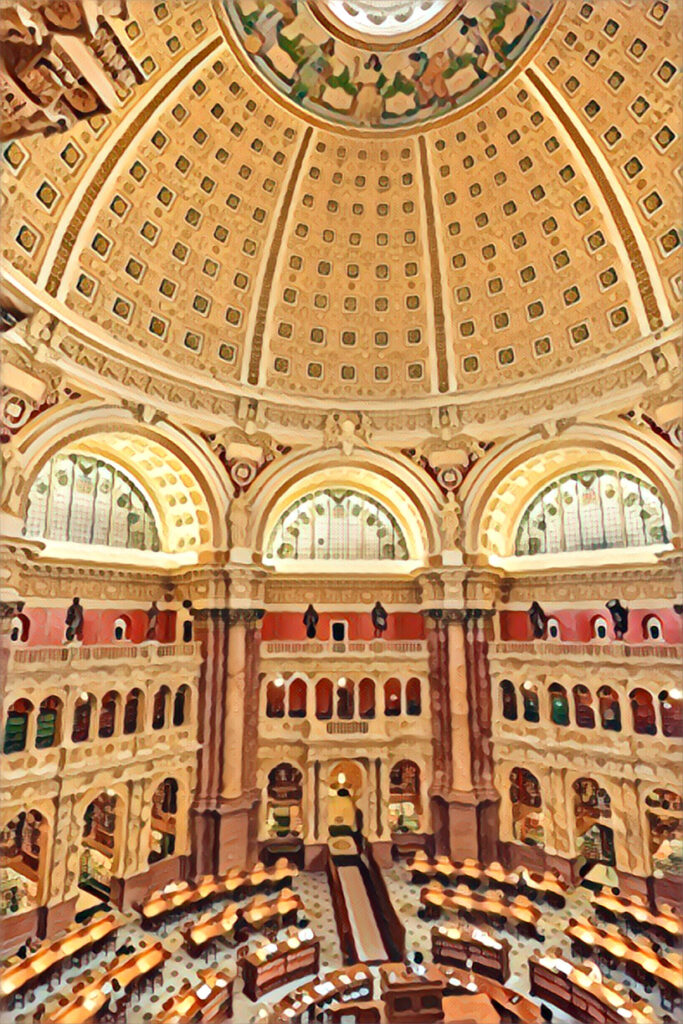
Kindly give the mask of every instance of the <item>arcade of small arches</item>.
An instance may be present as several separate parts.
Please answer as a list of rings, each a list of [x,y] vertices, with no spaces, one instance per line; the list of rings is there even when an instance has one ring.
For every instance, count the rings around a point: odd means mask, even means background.
[[[499,683],[500,708],[503,719],[510,722],[518,720],[533,724],[545,721],[558,726],[569,726],[573,723],[580,729],[594,729],[599,726],[603,730],[678,738],[683,737],[683,692],[679,686],[655,692],[651,687],[619,688],[628,695],[630,721],[622,717],[622,705],[619,693],[611,685],[595,683],[589,685],[577,683],[569,690],[560,683],[539,684],[527,679],[517,685],[508,678]]]

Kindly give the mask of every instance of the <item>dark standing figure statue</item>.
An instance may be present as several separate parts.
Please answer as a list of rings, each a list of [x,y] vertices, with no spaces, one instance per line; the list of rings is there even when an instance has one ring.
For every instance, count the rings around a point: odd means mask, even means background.
[[[629,613],[628,609],[621,605],[619,599],[613,599],[606,602],[606,606],[610,612],[613,621],[615,637],[618,641],[622,639],[628,629],[628,617]]]
[[[381,638],[382,635],[386,630],[388,626],[388,613],[379,600],[378,600],[372,609],[371,616],[376,638]]]
[[[547,621],[547,617],[538,602],[534,600],[528,612],[532,627],[534,638],[539,639],[543,638],[545,631]]]
[[[80,598],[74,597],[72,603],[67,611],[65,620],[66,626],[66,640],[70,642],[75,639],[82,640],[83,634],[83,625],[84,621],[83,610],[80,604]]]
[[[159,611],[156,601],[153,601],[147,612],[148,621],[148,625],[146,633],[146,640],[151,641],[155,641],[157,638],[157,634]]]
[[[303,619],[304,624],[306,627],[306,634],[309,639],[316,638],[317,626],[319,620],[319,616],[312,604],[309,604],[304,614]]]

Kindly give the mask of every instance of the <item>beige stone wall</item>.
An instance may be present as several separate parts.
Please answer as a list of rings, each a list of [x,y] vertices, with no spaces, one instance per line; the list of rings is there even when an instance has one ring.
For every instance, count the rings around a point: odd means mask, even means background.
[[[545,852],[569,859],[577,857],[573,782],[582,777],[592,778],[607,791],[611,801],[611,817],[603,822],[614,830],[616,866],[619,870],[644,877],[652,873],[645,799],[656,786],[680,792],[680,740],[662,735],[658,692],[680,686],[680,649],[654,649],[626,660],[622,652],[612,653],[598,645],[527,644],[499,643],[490,652],[494,715],[493,733],[496,786],[501,795],[500,837],[503,842],[515,842],[510,795],[510,772],[515,767],[527,768],[539,780],[544,816]],[[652,695],[657,717],[657,735],[636,734],[628,694],[641,687]],[[606,684],[618,693],[621,715],[621,731],[602,729],[597,691]],[[576,725],[572,688],[580,683],[592,694],[595,728],[580,728]],[[551,722],[548,687],[555,681],[565,687],[568,695],[570,724],[564,727]],[[500,682],[508,678],[517,688],[518,718],[514,721],[503,719]],[[521,685],[528,681],[535,684],[539,698],[539,723],[524,720]],[[584,647],[584,654],[563,653],[562,648]]]
[[[77,894],[85,808],[104,790],[117,795],[116,828],[111,872],[114,877],[128,879],[147,871],[150,846],[152,795],[164,778],[173,777],[178,783],[175,856],[189,854],[188,816],[196,776],[198,677],[200,657],[199,644],[159,645],[154,643],[136,647],[42,648],[12,649],[9,654],[9,679],[3,701],[3,722],[8,707],[21,697],[33,703],[25,750],[4,756],[0,786],[0,814],[3,825],[24,810],[36,809],[47,821],[45,847],[41,854],[38,903],[52,907]],[[62,704],[55,745],[44,750],[35,748],[35,720],[40,703],[48,696],[56,696]],[[91,694],[93,705],[88,739],[74,744],[71,738],[74,705],[82,693]],[[103,696],[112,689],[120,696],[113,735],[107,739],[98,736],[99,713]],[[136,734],[123,733],[123,707],[127,693],[138,687],[143,695]],[[152,729],[153,696],[163,684],[169,687],[164,728]],[[184,721],[179,727],[172,724],[173,696],[182,685],[188,687]]]

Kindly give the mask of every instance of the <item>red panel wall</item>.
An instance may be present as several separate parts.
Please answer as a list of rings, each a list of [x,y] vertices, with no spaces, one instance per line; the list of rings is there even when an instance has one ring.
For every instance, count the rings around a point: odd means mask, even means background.
[[[263,620],[262,633],[264,640],[305,640],[306,631],[303,621],[304,608],[301,612],[267,612]],[[317,628],[317,637],[324,641],[330,639],[330,622],[345,620],[348,624],[348,640],[374,638],[374,632],[370,612],[329,613],[317,608],[320,617]],[[389,614],[388,627],[384,635],[386,640],[403,639],[424,639],[424,619],[419,613],[398,612]]]
[[[125,617],[129,620],[129,640],[134,643],[139,643],[145,639],[148,626],[148,618],[145,610],[120,608],[114,609],[89,609],[85,606],[84,615],[83,644],[113,644],[115,623],[118,618]],[[67,606],[60,608],[35,608],[28,605],[23,609],[30,621],[28,646],[58,646],[63,644]],[[175,611],[160,611],[157,629],[157,640],[161,642],[173,642],[175,638]]]
[[[629,627],[624,639],[630,643],[636,644],[645,640],[645,621],[652,615],[656,615],[661,624],[664,642],[675,644],[683,643],[683,617],[679,615],[670,607],[655,610],[645,609],[629,608]],[[609,610],[603,606],[597,605],[592,609],[566,609],[552,612],[552,617],[556,619],[560,625],[561,639],[568,642],[589,642],[593,638],[592,623],[597,616],[603,616],[607,622],[610,635],[612,635],[612,622]],[[515,610],[503,610],[500,614],[502,640],[521,641],[534,639],[527,612]]]

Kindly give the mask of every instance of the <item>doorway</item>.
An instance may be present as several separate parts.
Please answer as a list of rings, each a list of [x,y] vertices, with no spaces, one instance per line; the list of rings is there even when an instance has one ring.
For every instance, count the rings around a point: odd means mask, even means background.
[[[357,761],[345,760],[336,764],[332,769],[329,776],[328,801],[328,828],[330,840],[330,848],[337,853],[355,853],[357,849],[357,841],[362,833],[363,823],[363,813],[360,806],[365,794],[365,779],[362,767]]]

